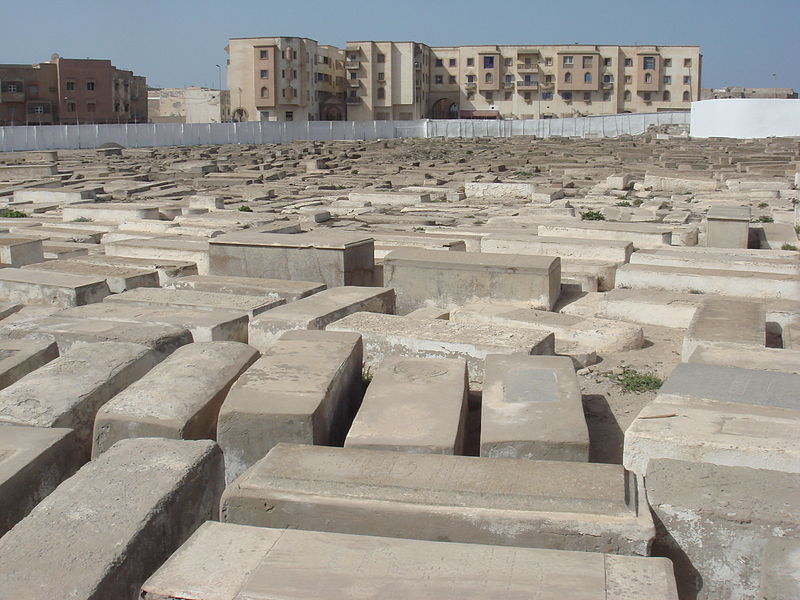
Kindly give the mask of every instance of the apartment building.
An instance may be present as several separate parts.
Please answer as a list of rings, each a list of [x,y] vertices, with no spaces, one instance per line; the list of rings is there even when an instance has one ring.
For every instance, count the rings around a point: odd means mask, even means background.
[[[427,118],[429,114],[431,64],[432,50],[427,45],[415,42],[367,41],[365,42],[347,42],[345,67],[347,75],[347,114],[349,120],[410,120]]]
[[[350,41],[343,52],[344,68],[330,74],[319,61],[321,56],[341,57],[343,51],[302,38],[251,38],[231,41],[229,68],[233,104],[241,94],[240,120],[286,120],[339,118],[340,110],[321,111],[321,98],[345,98],[347,120],[405,120],[429,118],[534,119],[623,113],[689,110],[691,102],[700,99],[702,57],[698,46],[538,45],[496,45],[433,47],[415,41]],[[269,75],[279,73],[279,86],[292,85],[294,70],[287,64],[264,70],[261,56],[278,56],[281,62],[303,51],[286,53],[291,44],[305,44],[309,64],[315,52],[317,59],[311,83],[300,69],[301,79],[294,105],[285,104],[286,94],[280,89],[276,99]],[[306,95],[304,85],[312,87]]]
[[[108,60],[80,59],[66,59],[54,54],[49,62],[27,65],[0,65],[0,125],[51,124],[99,124],[147,122],[147,94],[146,79],[131,72],[118,69]]]
[[[342,51],[332,46],[320,45],[313,39],[296,37],[232,38],[225,49],[229,56],[227,74],[228,86],[231,93],[232,118],[237,121],[304,121],[335,117],[344,118],[343,90],[344,86],[344,59]]]

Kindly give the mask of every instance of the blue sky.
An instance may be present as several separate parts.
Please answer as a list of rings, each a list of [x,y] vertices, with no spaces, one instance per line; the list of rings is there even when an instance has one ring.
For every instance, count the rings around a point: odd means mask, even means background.
[[[0,0],[0,63],[32,63],[47,60],[54,51],[69,58],[110,58],[116,66],[147,76],[149,85],[176,87],[192,85],[217,86],[217,63],[224,67],[226,42],[229,37],[297,35],[340,46],[348,40],[382,39],[419,41],[432,45],[507,43],[512,44],[594,43],[617,44],[700,45],[703,56],[703,87],[721,87],[725,85],[800,87],[800,0],[763,0],[759,2],[735,0],[577,0],[477,1],[394,0],[277,2],[273,0],[135,0],[124,3],[118,0],[40,0],[29,5]]]

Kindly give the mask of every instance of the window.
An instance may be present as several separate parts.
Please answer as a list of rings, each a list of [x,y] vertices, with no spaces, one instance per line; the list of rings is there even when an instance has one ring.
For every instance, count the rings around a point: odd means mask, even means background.
[[[76,87],[75,81],[67,81],[65,85],[65,89],[68,91],[73,91],[77,88]]]
[[[653,79],[652,74],[648,73],[646,73],[644,78],[644,82],[647,84],[651,84]]]
[[[505,77],[505,82],[508,83],[513,83],[514,79],[514,76],[511,74],[506,74]]]
[[[612,66],[612,58],[610,58],[606,57],[605,59],[604,57],[604,66]]]
[[[484,95],[485,99],[490,102],[493,101],[493,92],[489,91],[488,91],[484,93]]]
[[[684,76],[683,79],[683,83],[686,85],[690,85],[691,83],[691,77],[689,76]]]
[[[551,57],[545,57],[545,66],[552,66],[553,64],[553,58]]]
[[[456,59],[452,58],[450,59],[449,60],[449,67],[456,67]]]
[[[572,99],[572,93],[570,92],[562,92],[561,95],[564,101],[570,102]]]
[[[268,121],[270,117],[270,112],[268,111],[260,111],[260,120],[263,121]]]
[[[593,57],[591,56],[586,56],[582,57],[582,62],[583,68],[591,68],[593,63]]]
[[[566,72],[568,73],[565,73],[564,80],[565,83],[572,83],[572,75],[570,72]]]
[[[86,90],[89,91],[94,91],[95,89],[95,82],[93,81],[87,81],[86,84]]]
[[[583,97],[584,101],[590,101],[591,99],[591,92],[584,92],[584,96]]]
[[[651,94],[650,92],[646,92],[643,94],[643,98],[645,102],[650,102],[651,100]]]
[[[94,102],[90,102],[88,103],[87,104],[87,112],[92,113],[96,112],[96,105]]]
[[[378,81],[385,81],[385,73],[383,72],[378,72],[377,77]]]
[[[685,102],[689,102],[690,100],[690,92],[688,91],[684,91],[683,96],[683,101]]]
[[[508,66],[512,66],[513,62],[513,60],[514,59],[506,57],[508,58],[504,58],[504,65],[508,67]]]
[[[671,95],[669,91],[664,91],[662,96],[662,100],[665,102],[667,102],[671,101]]]
[[[377,93],[377,98],[380,99],[385,99],[385,88],[381,87],[382,88],[378,88]]]
[[[467,75],[466,78],[467,83],[474,83],[475,81],[475,76],[473,75]]]
[[[532,97],[531,92],[525,92],[523,96],[525,101],[531,101]]]
[[[632,76],[628,75],[625,75],[624,78],[625,84],[631,84],[632,82]]]
[[[30,85],[29,88],[29,94],[32,96],[37,96],[39,91],[38,86],[36,85]]]
[[[475,93],[471,91],[467,93],[467,100],[474,100],[475,97]]]
[[[456,76],[452,75],[451,75],[449,76],[448,77],[448,83],[451,84],[456,84]]]
[[[486,73],[485,76],[485,82],[488,83],[492,83],[493,81],[493,77],[492,73]]]
[[[292,50],[292,59],[296,60],[297,58],[297,52],[294,50]]]
[[[686,58],[688,59],[684,59],[684,67],[686,68],[690,68],[692,65],[692,59],[690,58]]]
[[[613,75],[612,75],[607,74],[603,76],[603,83],[607,84],[612,83],[613,83]]]
[[[493,69],[495,65],[494,60],[494,56],[484,56],[483,59],[483,67],[486,69]]]
[[[297,70],[292,70],[292,78],[295,79],[297,78]]]
[[[18,91],[18,86],[15,84],[8,84],[6,87],[6,91],[10,93],[17,93]]]
[[[625,58],[625,59],[624,63],[625,67],[632,67],[633,65],[633,60],[630,58]]]
[[[44,106],[42,105],[35,105],[32,107],[34,115],[35,114],[44,114]]]
[[[623,97],[626,102],[630,101],[631,99],[631,92],[628,90],[626,90]]]
[[[443,67],[443,60],[441,59],[436,59],[435,62],[435,66],[438,67]]]
[[[260,91],[260,94],[261,98],[265,98],[269,97],[269,92],[267,87],[262,87]]]
[[[384,63],[386,62],[386,58],[384,54],[378,54],[377,57],[377,63]]]
[[[350,73],[350,79],[353,80],[357,80],[358,78],[358,76],[356,72],[354,71]]]
[[[572,56],[564,56],[563,59],[563,66],[565,67],[569,67],[573,66],[574,62],[574,57]]]
[[[76,111],[76,104],[73,102],[68,102],[67,105],[67,112],[71,113],[75,113]],[[119,105],[120,104],[116,104],[114,109],[118,109]]]
[[[546,100],[548,101],[553,99],[553,93],[551,92],[545,92],[541,94],[542,100]]]
[[[505,92],[504,97],[505,100],[507,101],[512,99],[512,92]]]
[[[672,65],[672,59],[670,58],[665,58],[663,62],[664,63],[664,67],[671,67]]]
[[[546,75],[545,76],[544,82],[549,84],[552,83],[553,83],[553,75],[548,75],[550,74]]]
[[[655,57],[643,57],[643,68],[646,70],[655,70],[656,66],[656,61]]]
[[[467,66],[470,67],[474,66],[474,58],[467,58]]]
[[[584,74],[584,83],[588,84],[592,82],[592,77],[591,73],[588,73],[588,72]]]
[[[664,76],[663,79],[664,84],[671,84],[672,82],[672,77],[670,76]]]
[[[439,75],[436,75],[435,78],[435,83],[438,84],[442,84],[443,82],[443,76]]]
[[[603,95],[603,101],[609,101],[611,96],[612,95],[608,92],[604,92]]]
[[[261,69],[263,70],[260,70],[260,78],[265,79],[269,77],[269,71],[265,69]]]
[[[286,111],[285,114],[285,120],[288,121],[293,121],[293,111]]]
[[[266,50],[260,50],[260,51],[259,55],[262,60],[268,59],[268,51]]]

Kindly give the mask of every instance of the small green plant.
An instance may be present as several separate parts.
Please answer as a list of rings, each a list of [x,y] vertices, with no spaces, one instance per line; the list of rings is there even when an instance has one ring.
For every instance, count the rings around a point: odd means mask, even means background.
[[[423,232],[425,231],[424,227],[412,227],[412,231],[419,232]]]
[[[359,174],[359,170],[358,169],[354,169],[352,170],[351,171],[351,175],[357,175]]]
[[[486,223],[485,221],[481,220],[476,220],[475,222],[474,220],[474,225],[482,225]]]
[[[606,220],[604,215],[598,211],[591,210],[584,212],[580,213],[581,220],[594,221],[602,221]]]
[[[5,218],[26,218],[27,214],[23,212],[11,209],[7,209],[3,210],[0,210],[0,217]]]
[[[644,200],[640,198],[637,198],[633,200],[633,205],[637,207],[641,206],[642,203],[643,205]]]
[[[474,153],[474,151],[469,149],[467,151],[466,149],[466,154],[469,155],[475,154]]]
[[[796,225],[795,224],[794,229],[796,233],[796,234],[800,235],[800,225]]]
[[[760,223],[773,223],[774,221],[773,217],[769,216],[765,216],[763,215],[756,218],[758,219],[753,220],[753,222]]]
[[[362,368],[361,379],[363,387],[366,388],[371,382],[373,378],[373,374],[372,374],[370,366],[363,366]]]
[[[788,243],[784,243],[781,247],[782,250],[796,251],[798,250],[797,246]]]
[[[87,217],[83,216],[75,219],[71,222],[77,223],[92,222],[93,220],[94,219]]]
[[[633,368],[623,364],[620,372],[610,372],[605,374],[610,380],[618,384],[625,392],[640,393],[657,390],[662,386],[663,380],[651,372],[640,372]]]
[[[252,208],[249,208],[251,207],[244,205],[242,205],[237,209],[241,212],[253,212]]]
[[[516,171],[514,175],[526,177],[530,177],[534,175],[532,172],[528,171]]]
[[[770,205],[766,202],[760,202],[757,206],[762,209],[765,208],[766,208]]]
[[[615,204],[615,206],[620,207],[630,207],[632,206],[630,202],[628,201],[620,201]]]
[[[701,295],[705,293],[704,292],[700,290],[694,289],[690,289],[689,292],[691,294]]]

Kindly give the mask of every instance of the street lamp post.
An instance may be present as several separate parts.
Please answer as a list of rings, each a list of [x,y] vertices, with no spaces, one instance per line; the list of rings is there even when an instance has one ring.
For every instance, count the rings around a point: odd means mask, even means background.
[[[219,87],[220,93],[222,90],[222,85],[221,81],[222,77],[221,70],[221,65],[217,64],[218,65],[214,65],[218,68],[218,73]]]

